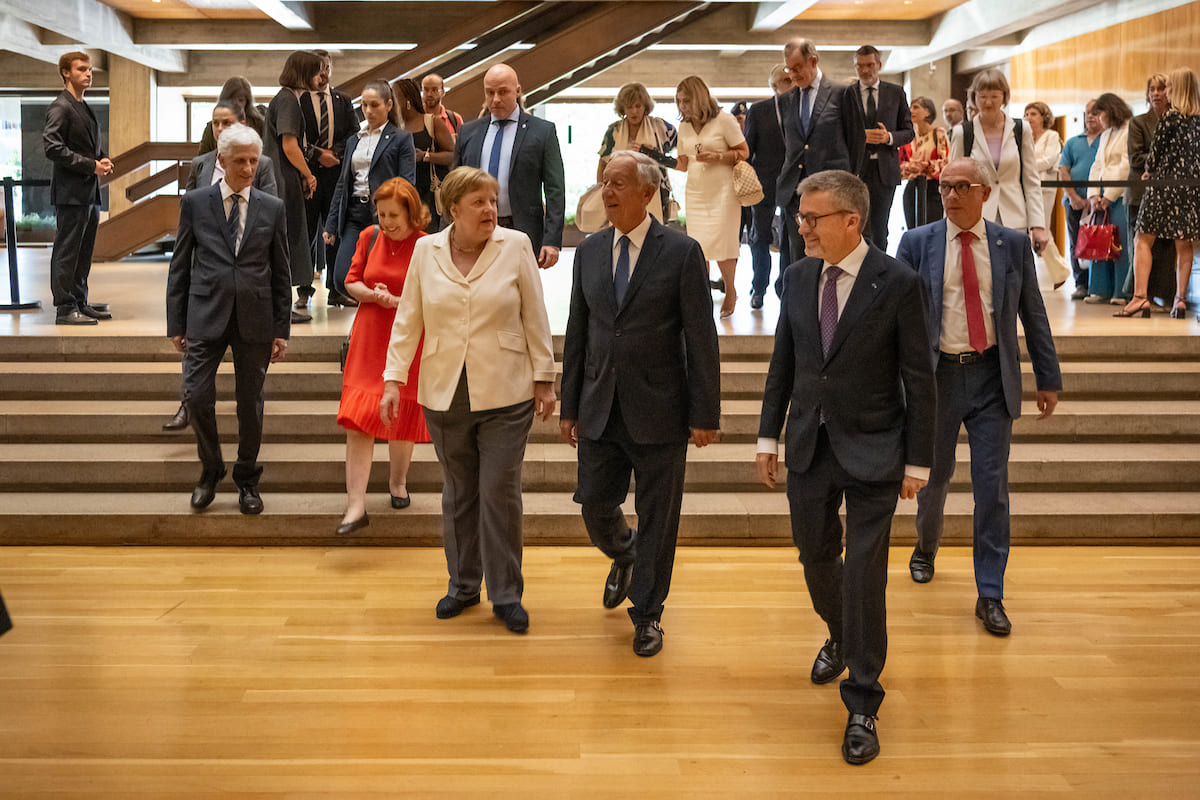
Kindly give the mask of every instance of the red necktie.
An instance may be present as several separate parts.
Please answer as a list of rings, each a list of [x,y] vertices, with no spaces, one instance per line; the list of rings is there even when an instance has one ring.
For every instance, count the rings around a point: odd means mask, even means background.
[[[968,330],[969,343],[972,349],[981,353],[987,349],[987,340],[984,315],[974,257],[970,245],[976,237],[971,231],[962,231],[958,236],[961,246],[962,281]]]

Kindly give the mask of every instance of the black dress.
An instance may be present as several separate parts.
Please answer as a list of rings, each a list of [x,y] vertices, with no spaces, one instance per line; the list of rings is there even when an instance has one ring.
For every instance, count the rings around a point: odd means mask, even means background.
[[[303,152],[305,145],[305,125],[300,105],[293,89],[283,87],[268,105],[266,121],[267,134],[264,138],[265,153],[273,160],[280,197],[284,201],[291,263],[292,286],[309,286],[314,279],[314,268],[311,255],[311,239],[308,232],[304,181],[301,174],[284,155],[282,148],[282,136],[295,136]]]
[[[1200,180],[1200,116],[1185,116],[1175,109],[1170,109],[1162,117],[1157,127],[1146,163],[1146,169],[1152,179],[1181,179]],[[1183,240],[1200,240],[1200,192],[1193,186],[1149,186],[1145,193],[1137,222],[1137,231],[1168,239]]]

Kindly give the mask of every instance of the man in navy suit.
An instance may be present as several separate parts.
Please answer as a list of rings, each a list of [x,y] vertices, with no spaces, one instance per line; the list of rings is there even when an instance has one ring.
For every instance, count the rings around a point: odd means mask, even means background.
[[[898,497],[912,498],[924,484],[932,461],[935,393],[921,281],[910,270],[867,242],[860,233],[869,208],[867,188],[859,178],[841,170],[820,172],[801,183],[800,225],[809,257],[789,266],[762,405],[756,463],[759,480],[773,490],[778,472],[778,438],[786,420],[787,493],[794,537],[814,609],[828,626],[829,636],[814,662],[810,679],[818,685],[834,681],[849,666],[849,677],[841,683],[841,696],[849,714],[841,751],[848,764],[863,764],[877,756],[879,747],[874,721],[885,692],[879,682],[887,650],[885,594],[891,523]],[[846,506],[845,561],[839,512],[844,497]]]
[[[453,166],[473,166],[491,173],[500,183],[498,202],[499,225],[522,231],[530,238],[539,267],[548,268],[557,263],[565,218],[565,174],[555,125],[524,112],[517,103],[521,90],[516,72],[506,64],[496,64],[484,74],[485,104],[491,114],[463,126],[458,133]]]
[[[223,133],[218,143],[218,159],[226,174],[221,182],[183,195],[175,249],[169,268],[166,294],[167,334],[183,357],[184,390],[203,472],[190,501],[195,511],[204,509],[213,501],[216,486],[226,472],[217,430],[215,409],[217,369],[227,349],[232,349],[239,434],[238,459],[232,471],[242,514],[259,514],[264,508],[256,487],[263,468],[256,462],[262,436],[263,390],[268,364],[284,357],[290,330],[291,276],[284,207],[280,199],[252,187],[262,149],[261,137],[247,126],[235,125]]]
[[[566,331],[559,428],[564,439],[578,448],[578,486],[575,495],[592,542],[613,561],[603,593],[603,606],[615,609],[628,596],[633,603],[628,612],[635,626],[633,649],[638,656],[654,656],[662,647],[661,615],[670,584],[681,508],[688,441],[701,448],[716,440],[719,426],[720,364],[706,266],[697,242],[660,224],[647,213],[648,203],[658,200],[661,169],[651,158],[637,152],[615,152],[603,173],[603,198],[610,227],[585,239],[575,257],[569,320]],[[620,506],[628,494],[631,470],[636,482],[637,531],[628,528]]]
[[[760,183],[765,188],[764,199],[754,206],[750,248],[752,257],[753,274],[750,302],[752,310],[762,308],[764,295],[770,279],[770,248],[777,206],[776,194],[771,188],[777,184],[786,151],[779,98],[791,88],[791,80],[783,65],[778,65],[770,72],[770,85],[774,94],[771,98],[754,103],[746,114],[745,135],[749,150],[749,161],[753,166]],[[779,247],[779,270],[780,276],[790,261],[787,231],[788,226],[784,225]]]
[[[857,173],[867,185],[871,204],[870,215],[865,231],[866,238],[882,250],[887,250],[889,219],[896,187],[900,184],[899,148],[915,139],[909,105],[903,87],[879,80],[881,62],[879,50],[871,45],[865,45],[856,50],[855,65],[858,80],[847,88],[846,104],[858,115],[859,122],[853,129],[855,136],[862,140],[858,144],[860,155]]]
[[[934,459],[929,482],[918,496],[917,526],[918,542],[909,563],[913,581],[927,583],[934,574],[934,559],[942,534],[944,505],[954,468],[959,428],[965,424],[970,448],[972,489],[974,497],[974,565],[978,596],[975,613],[990,634],[1007,637],[1012,628],[1002,604],[1004,575],[1009,549],[1008,463],[1013,419],[1020,417],[1022,388],[1017,322],[1020,317],[1036,383],[1036,400],[1041,420],[1053,414],[1063,384],[1054,343],[1036,278],[1032,245],[1025,234],[982,220],[982,210],[991,188],[975,160],[959,157],[942,168],[939,184],[947,218],[904,233],[896,257],[916,269],[927,285],[930,298],[929,352],[936,367],[938,398]]]
[[[784,62],[794,88],[780,99],[780,109],[786,144],[785,159],[776,184],[778,205],[785,209],[784,222],[787,228],[792,262],[805,256],[805,241],[798,231],[796,219],[799,203],[798,187],[803,179],[825,170],[851,170],[858,162],[859,140],[854,131],[856,120],[855,112],[845,101],[845,88],[824,77],[818,65],[819,55],[814,44],[806,39],[798,38],[789,41],[784,49]]]

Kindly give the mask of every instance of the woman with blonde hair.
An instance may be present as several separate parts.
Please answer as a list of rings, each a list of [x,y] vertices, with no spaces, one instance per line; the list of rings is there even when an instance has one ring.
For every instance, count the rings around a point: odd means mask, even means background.
[[[706,259],[716,261],[724,284],[725,297],[719,315],[725,319],[733,314],[737,297],[734,280],[740,245],[738,233],[741,219],[741,206],[734,189],[733,167],[737,162],[748,158],[749,148],[736,119],[730,113],[722,111],[703,80],[693,75],[683,79],[677,86],[676,103],[683,120],[679,128],[677,169],[688,173],[685,201],[688,235],[699,243]]]
[[[631,82],[621,87],[614,101],[614,110],[620,119],[609,126],[605,131],[600,150],[596,182],[601,184],[604,169],[614,153],[624,150],[631,150],[645,154],[657,162],[661,168],[660,203],[656,204],[652,202],[649,209],[660,221],[664,221],[662,212],[666,209],[670,193],[670,185],[667,168],[676,168],[677,160],[668,154],[677,147],[677,129],[661,118],[649,115],[656,105],[645,86],[637,82]]]

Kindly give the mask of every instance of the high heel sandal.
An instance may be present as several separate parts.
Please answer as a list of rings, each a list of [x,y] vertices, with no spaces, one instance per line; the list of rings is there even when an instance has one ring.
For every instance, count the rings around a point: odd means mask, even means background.
[[[1114,317],[1130,317],[1139,316],[1143,318],[1149,318],[1151,314],[1151,305],[1148,299],[1144,296],[1138,296],[1134,295],[1131,299],[1122,309],[1113,314]],[[1140,300],[1140,304],[1133,308],[1133,305]]]
[[[1187,315],[1187,304],[1185,300],[1177,295],[1174,298],[1172,307],[1170,311],[1170,318],[1175,319],[1186,319]]]
[[[720,309],[720,317],[723,319],[729,318],[734,312],[736,305],[737,296],[736,292],[727,291],[723,302]]]

